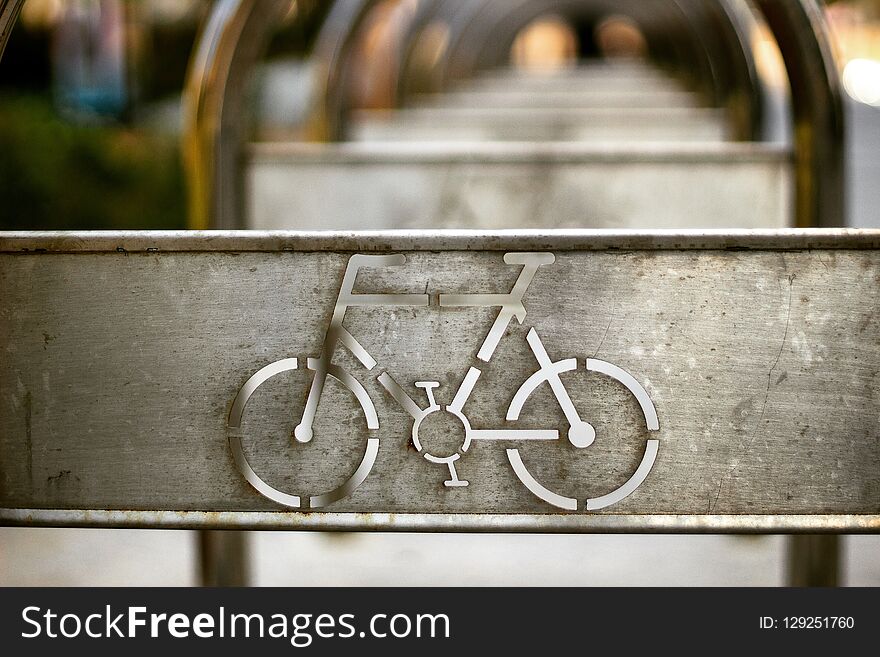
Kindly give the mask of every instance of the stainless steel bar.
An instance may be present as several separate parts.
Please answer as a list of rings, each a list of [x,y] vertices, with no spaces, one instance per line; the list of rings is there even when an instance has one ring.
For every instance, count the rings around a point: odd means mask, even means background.
[[[525,234],[461,232],[439,233],[16,233],[0,235],[0,330],[8,338],[0,369],[1,523],[180,527],[506,531],[644,531],[869,532],[878,530],[876,374],[880,367],[876,313],[880,262],[880,231],[838,230],[622,233],[567,231]],[[571,359],[561,378],[580,417],[596,428],[596,441],[570,454],[544,451],[568,446],[567,441],[514,441],[521,473],[512,470],[498,441],[478,441],[455,457],[459,476],[470,485],[448,492],[435,465],[407,445],[414,421],[365,370],[342,359],[333,364],[357,379],[337,376],[318,409],[314,440],[304,447],[290,440],[311,375],[307,368],[282,368],[250,392],[240,421],[228,422],[229,409],[252,374],[273,361],[317,355],[347,263],[354,253],[399,253],[403,266],[364,270],[355,292],[368,294],[505,293],[520,275],[505,253],[539,252],[556,257],[538,271],[522,301],[528,312],[522,327],[513,323],[458,416],[471,430],[504,429],[509,402],[538,369]],[[346,327],[403,387],[434,380],[437,410],[451,399],[498,310],[430,306],[415,309],[371,306],[345,316]],[[512,428],[565,430],[567,418],[546,387],[544,402],[525,401]],[[314,500],[331,488],[344,493],[309,513],[261,490],[276,490]],[[559,514],[552,500],[576,500],[614,499],[607,509]],[[525,342],[528,330],[539,332],[550,363],[536,363]],[[658,450],[648,471],[633,479],[647,437]],[[616,369],[590,372],[590,360],[599,358]],[[361,443],[368,437],[374,453],[365,460]],[[643,412],[649,401],[659,423]],[[541,484],[525,490],[522,478]]]
[[[11,526],[155,528],[196,529],[237,527],[251,530],[457,532],[544,533],[741,533],[750,534],[783,533],[842,533],[863,534],[880,532],[880,514],[765,515],[746,514],[736,515],[619,515],[601,514],[576,516],[563,514],[431,514],[259,512],[150,511],[0,508],[0,525]]]
[[[551,251],[702,250],[741,251],[870,250],[880,248],[880,229],[823,228],[811,229],[792,229],[716,230],[615,230],[587,229],[474,231],[470,230],[348,231],[98,231],[0,231],[0,253],[17,254],[68,253],[110,253],[263,252],[330,251],[353,252],[424,251]]]

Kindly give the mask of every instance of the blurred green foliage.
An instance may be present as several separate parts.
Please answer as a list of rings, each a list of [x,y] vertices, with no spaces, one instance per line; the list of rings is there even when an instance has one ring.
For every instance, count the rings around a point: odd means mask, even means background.
[[[186,228],[185,188],[177,140],[173,136],[152,133],[116,124],[86,125],[67,121],[55,113],[49,98],[42,96],[13,96],[6,94],[0,96],[0,230],[157,229]]]

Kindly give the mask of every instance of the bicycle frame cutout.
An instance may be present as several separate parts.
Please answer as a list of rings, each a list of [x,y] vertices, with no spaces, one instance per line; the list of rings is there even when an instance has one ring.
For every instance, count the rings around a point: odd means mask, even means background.
[[[312,426],[327,377],[331,376],[350,389],[360,404],[371,432],[379,428],[378,416],[369,394],[356,378],[332,362],[333,355],[341,342],[369,372],[376,367],[378,363],[343,325],[347,308],[368,306],[429,307],[429,294],[353,294],[353,288],[360,268],[400,266],[407,262],[404,254],[382,255],[355,254],[349,258],[319,358],[306,358],[307,368],[314,373],[302,418],[294,431],[294,438],[303,444],[313,438]],[[416,381],[415,386],[424,390],[429,404],[421,408],[386,370],[375,378],[413,420],[412,443],[425,459],[448,467],[451,478],[443,483],[448,487],[466,487],[469,482],[459,479],[454,463],[466,453],[473,440],[506,441],[559,439],[558,430],[508,429],[473,429],[463,410],[482,372],[478,367],[470,366],[451,403],[444,408],[435,402],[433,390],[441,385],[436,381]],[[248,379],[235,398],[228,419],[230,447],[239,470],[256,490],[270,499],[293,508],[326,506],[352,493],[366,479],[378,456],[379,437],[369,437],[364,456],[355,472],[340,486],[329,492],[304,499],[276,489],[260,478],[249,465],[237,434],[248,399],[262,383],[279,373],[297,368],[297,358],[288,358],[267,365]],[[439,294],[439,307],[501,307],[476,356],[478,360],[489,363],[512,318],[522,324],[526,316],[523,298],[539,267],[555,263],[553,253],[506,253],[504,263],[523,267],[511,291],[505,294]],[[548,383],[569,424],[568,439],[574,447],[586,448],[595,440],[595,428],[581,419],[559,375],[577,369],[577,358],[569,358],[553,363],[535,329],[531,327],[526,339],[540,367],[522,384],[510,403],[506,416],[506,421],[516,421],[527,398],[541,383]],[[425,450],[418,432],[427,417],[440,410],[452,414],[464,427],[464,440],[455,453],[439,456]],[[629,389],[639,403],[649,431],[659,431],[659,423],[654,406],[647,392],[629,373],[610,363],[596,359],[585,359],[586,370],[598,372],[615,379]],[[637,470],[625,483],[606,495],[585,500],[585,510],[597,510],[615,503],[632,493],[648,475],[657,456],[659,440],[650,439]],[[540,484],[527,469],[517,448],[506,449],[509,462],[520,481],[537,497],[559,508],[575,511],[581,506],[577,499],[559,495]]]

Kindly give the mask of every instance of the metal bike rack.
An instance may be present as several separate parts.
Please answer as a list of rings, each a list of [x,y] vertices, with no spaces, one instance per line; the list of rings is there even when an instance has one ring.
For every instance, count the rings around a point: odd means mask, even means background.
[[[493,20],[469,23],[470,34],[459,38],[479,45],[479,50],[474,54],[472,63],[454,75],[469,75],[468,69],[501,65],[519,30],[549,9],[564,14],[587,10],[593,15],[612,14],[631,16],[642,28],[648,42],[648,49],[672,70],[686,70],[697,62],[698,77],[694,82],[712,100],[712,104],[729,108],[735,120],[736,138],[743,140],[757,139],[762,113],[760,87],[745,30],[749,27],[746,17],[727,2],[708,2],[681,0],[669,3],[631,3],[609,2],[604,7],[599,3],[583,3],[576,0],[566,3],[548,0],[544,2],[523,2],[518,11],[513,11],[503,3],[486,3],[499,15]],[[706,39],[707,30],[710,26],[720,38]],[[500,38],[486,39],[487,34],[500,34]],[[449,49],[449,59],[455,59],[452,44]]]
[[[157,298],[171,298],[167,281],[157,278],[155,267],[181,266],[193,287],[214,275],[202,265],[210,260],[257,300],[261,290],[249,287],[244,261],[293,275],[299,270],[286,264],[291,255],[325,256],[336,262],[354,252],[449,251],[466,260],[471,252],[482,258],[508,250],[555,250],[587,262],[615,263],[631,276],[653,272],[651,262],[672,258],[681,269],[706,278],[717,267],[751,267],[779,292],[763,310],[773,313],[782,336],[753,382],[758,415],[738,407],[743,419],[761,422],[778,409],[767,402],[772,393],[796,394],[799,412],[818,412],[846,428],[849,448],[857,450],[847,483],[825,479],[836,472],[827,444],[813,452],[817,465],[808,462],[812,488],[800,489],[802,503],[779,499],[757,507],[754,490],[724,490],[735,483],[732,473],[758,467],[742,465],[754,443],[747,439],[742,456],[726,452],[707,456],[706,481],[714,484],[697,505],[697,494],[680,503],[660,493],[660,507],[648,506],[634,513],[558,514],[527,505],[524,512],[484,513],[476,506],[461,515],[444,515],[416,508],[399,510],[392,504],[327,513],[280,511],[256,495],[234,471],[222,424],[227,398],[219,396],[204,419],[214,456],[204,462],[216,484],[200,498],[180,471],[155,471],[161,484],[136,501],[132,461],[119,462],[118,478],[104,487],[94,467],[104,465],[69,452],[59,456],[60,471],[91,473],[54,490],[34,485],[33,460],[29,474],[17,439],[23,422],[19,406],[3,415],[6,427],[0,445],[14,482],[2,490],[0,520],[4,524],[228,528],[254,528],[549,531],[877,532],[880,524],[874,475],[880,458],[870,443],[868,413],[837,416],[835,400],[809,399],[812,362],[790,345],[799,331],[815,331],[837,358],[825,359],[835,386],[872,376],[877,367],[876,341],[846,333],[846,344],[807,321],[826,306],[848,328],[875,293],[877,233],[869,231],[681,233],[659,234],[547,233],[514,237],[504,234],[305,235],[301,234],[11,234],[0,238],[0,280],[7,294],[19,296],[38,256],[54,281],[76,276],[76,267],[98,272],[123,295],[135,282]],[[238,163],[242,153],[243,117],[241,91],[285,3],[277,0],[220,0],[204,33],[191,69],[187,108],[187,151],[193,227],[236,227],[241,217]],[[757,4],[779,44],[791,84],[794,119],[798,226],[833,226],[843,219],[842,111],[839,88],[817,4],[807,0],[758,0]],[[16,318],[5,318],[23,346],[4,366],[32,379],[43,356],[27,344],[41,322],[77,334],[76,289],[45,284],[43,293],[22,299]],[[148,465],[165,443],[150,443],[145,428],[156,412],[189,397],[183,386],[153,400],[158,406],[129,405],[135,414],[144,412],[137,464]],[[104,409],[119,402],[102,385],[119,372],[110,368],[115,361],[97,359],[79,388],[103,397]],[[23,0],[1,0],[0,5],[0,54],[22,4]],[[244,362],[228,366],[229,379],[217,388],[228,393],[243,381]],[[187,332],[180,319],[157,308],[152,316],[167,330]],[[45,397],[43,423],[64,421],[66,410]],[[199,456],[197,443],[185,443],[186,456],[166,455],[178,466]],[[117,314],[89,318],[90,327],[126,331],[133,327],[104,324]],[[776,433],[783,451],[800,444],[801,436]],[[119,434],[106,426],[98,436],[111,449]],[[357,25],[367,2],[348,12],[349,25]],[[37,381],[27,382],[32,395],[50,394]],[[769,262],[781,258],[789,269],[783,277]],[[811,282],[810,292],[795,298],[795,285]],[[94,436],[81,436],[83,454],[89,453]],[[44,312],[55,305],[70,309],[68,315]],[[178,436],[184,426],[156,427]],[[817,415],[814,420],[832,436],[832,427]],[[857,351],[866,357],[858,364],[848,358]],[[829,281],[841,288],[835,296],[825,287]],[[715,288],[717,294],[730,294],[731,287]],[[76,358],[71,350],[52,357]],[[159,378],[169,373],[159,367],[152,373]],[[797,379],[802,387],[785,391]],[[179,379],[193,387],[203,382]],[[813,497],[822,490],[832,498]],[[743,273],[742,284],[755,282]]]
[[[0,515],[5,523],[92,526],[278,527],[322,529],[568,531],[876,531],[880,526],[874,378],[880,364],[875,322],[880,232],[851,230],[785,231],[615,233],[602,231],[393,233],[212,232],[8,233],[0,237],[0,289],[14,311],[1,318],[10,346],[0,368],[4,389],[0,457],[5,466]],[[426,407],[422,381],[436,381],[435,400],[470,418],[474,446],[456,463],[467,490],[445,490],[446,467],[408,446],[414,419]],[[523,446],[522,459],[547,489],[594,498],[620,486],[636,470],[647,438],[659,440],[658,459],[637,490],[607,506],[562,510],[521,485],[503,452],[520,446],[520,428],[538,442]],[[313,376],[305,370],[326,371],[335,379],[312,436],[291,436],[303,397],[287,388],[307,390]],[[562,431],[577,424],[551,396],[529,404],[527,380],[558,396],[554,372],[570,372],[565,384],[582,419],[596,423],[596,444]],[[373,471],[336,496],[320,497],[353,473],[369,439],[380,447]],[[312,504],[273,500],[245,474],[252,471],[290,495],[313,494]],[[607,468],[550,466],[573,459],[608,463]],[[344,345],[330,370],[325,336]],[[340,314],[340,303],[376,310]],[[358,410],[369,396],[375,418]],[[332,461],[324,452],[329,441],[337,444]],[[64,444],[52,439],[63,426]],[[242,444],[249,466],[238,461]]]
[[[266,44],[272,23],[271,16],[284,4],[275,0],[262,0],[260,12],[254,12],[255,3],[244,0],[223,0],[205,30],[191,71],[187,107],[187,169],[192,197],[191,220],[194,228],[239,228],[242,214],[240,178],[237,174],[242,145],[241,138],[240,87],[255,59],[254,55]],[[812,0],[770,0],[759,4],[780,46],[791,83],[795,130],[796,221],[799,226],[838,226],[843,218],[842,161],[842,107],[838,80],[830,56],[830,50],[818,8]],[[364,2],[345,14],[350,25],[357,25],[366,10]]]
[[[872,384],[880,365],[876,322],[879,231],[785,231],[617,233],[597,231],[510,233],[439,232],[349,233],[218,232],[10,233],[0,236],[0,288],[11,309],[0,321],[12,348],[0,364],[0,379],[9,393],[0,400],[0,459],[4,464],[0,520],[5,525],[435,531],[664,532],[875,532],[880,530],[875,388]],[[457,472],[471,486],[447,490],[445,472],[408,444],[413,421],[378,373],[388,371],[415,401],[420,381],[440,381],[439,403],[448,404],[464,373],[475,366],[484,371],[466,413],[476,429],[516,426],[504,413],[522,382],[540,370],[567,372],[573,404],[598,429],[596,444],[571,454],[564,438],[524,447],[520,464],[509,455],[517,442],[475,441]],[[391,267],[364,273],[357,294],[432,294],[421,308],[396,312],[391,308],[352,315],[345,325],[379,364],[371,369],[350,359],[338,361],[367,389],[377,412],[378,429],[364,424],[352,395],[336,385],[313,440],[320,456],[332,436],[341,462],[319,457],[313,472],[288,455],[297,412],[289,406],[288,384],[308,385],[309,375],[290,368],[238,422],[235,402],[259,369],[282,359],[317,357],[347,261],[355,254],[401,254]],[[443,293],[456,292],[506,294],[521,273],[523,253],[545,253],[517,318],[492,362],[479,358],[479,344],[499,315]],[[252,470],[288,494],[325,494],[328,482],[350,478],[368,436],[380,445],[374,468],[335,501],[305,510],[264,496],[235,457],[235,442],[243,443]],[[639,382],[656,410],[657,461],[632,493],[595,512],[580,498],[605,494],[633,475],[653,426],[632,394],[588,359],[614,364]],[[569,421],[550,399],[523,408],[527,429],[565,427]],[[578,495],[577,510],[563,510],[516,468],[523,465],[546,490]],[[542,365],[526,345],[528,327],[536,327],[551,362]],[[556,469],[574,458],[597,458],[606,466]],[[65,440],[58,450],[47,448],[63,428]]]

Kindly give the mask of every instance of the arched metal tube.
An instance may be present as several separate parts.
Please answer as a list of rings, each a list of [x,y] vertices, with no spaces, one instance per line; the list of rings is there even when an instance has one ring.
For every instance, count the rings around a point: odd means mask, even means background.
[[[382,0],[350,0],[334,3],[321,28],[315,46],[313,56],[318,68],[317,82],[319,86],[314,97],[309,118],[312,136],[321,140],[334,140],[342,138],[342,126],[345,109],[346,69],[349,63],[352,49],[364,20],[373,8],[379,4]]]
[[[191,222],[194,227],[232,227],[241,225],[239,178],[236,171],[241,138],[241,87],[265,41],[269,26],[276,18],[275,12],[286,3],[275,0],[219,0],[203,35],[191,71],[187,94],[186,148],[191,197]],[[780,47],[791,84],[795,132],[796,224],[801,226],[842,224],[843,219],[843,112],[838,75],[833,61],[821,11],[815,0],[756,0]],[[350,35],[341,37],[342,50],[354,40]],[[359,20],[351,23],[353,31],[361,24]],[[335,93],[329,84],[326,93]]]
[[[526,0],[502,3],[486,0],[468,21],[454,25],[450,19],[450,43],[442,66],[446,88],[457,80],[472,76],[478,70],[503,65],[515,38],[525,26],[542,15],[556,13],[565,18],[597,21],[605,15],[625,14],[639,25],[646,37],[650,51],[656,59],[678,70],[691,70],[694,75],[692,81],[716,105],[728,107],[733,118],[736,138],[746,140],[756,138],[761,121],[761,95],[749,44],[742,34],[739,17],[730,10],[726,0],[708,3],[703,0],[679,0],[644,2],[612,2],[600,0]]]
[[[16,22],[17,18],[24,3],[24,0],[0,0],[0,58],[2,58],[9,36]]]
[[[725,63],[730,82],[724,92],[724,102],[730,115],[735,132],[734,138],[748,141],[761,139],[764,116],[764,102],[763,87],[753,55],[753,44],[751,40],[751,34],[756,24],[756,20],[746,4],[735,0],[723,0],[716,3],[706,3],[701,1],[701,5],[709,9],[712,22],[717,28],[724,43],[722,52],[726,54]]]
[[[516,36],[531,22],[543,15],[555,13],[564,18],[578,18],[597,21],[604,16],[614,14],[626,15],[637,22],[649,38],[651,50],[656,53],[663,53],[682,69],[693,68],[695,61],[705,59],[693,46],[696,40],[683,25],[683,12],[675,11],[674,0],[654,0],[647,6],[642,2],[601,0],[522,0],[511,2],[483,1],[479,12],[453,30],[443,64],[444,86],[448,86],[457,80],[472,76],[477,70],[501,65],[505,63]],[[674,30],[677,38],[670,38],[669,32]],[[660,22],[658,29],[652,29]]]
[[[841,86],[821,8],[815,0],[756,0],[775,38],[784,61],[790,83],[794,129],[794,147],[796,190],[795,208],[797,227],[834,227],[845,225],[844,164],[843,142],[844,130],[844,116]]]
[[[245,91],[255,64],[266,48],[273,28],[278,23],[289,3],[284,0],[218,0],[201,34],[190,64],[183,100],[184,114],[183,152],[188,185],[189,207],[189,227],[196,229],[241,227],[241,178],[238,170],[240,151],[244,136],[244,111]]]
[[[448,52],[450,36],[457,33],[480,13],[489,0],[460,0],[456,2],[445,0],[421,3],[404,39],[398,63],[399,76],[398,81],[398,103],[403,104],[408,95],[442,91],[444,74],[443,69]],[[426,63],[420,61],[416,54],[426,30],[435,25],[445,32],[442,49],[430,63],[430,69],[419,68]]]

